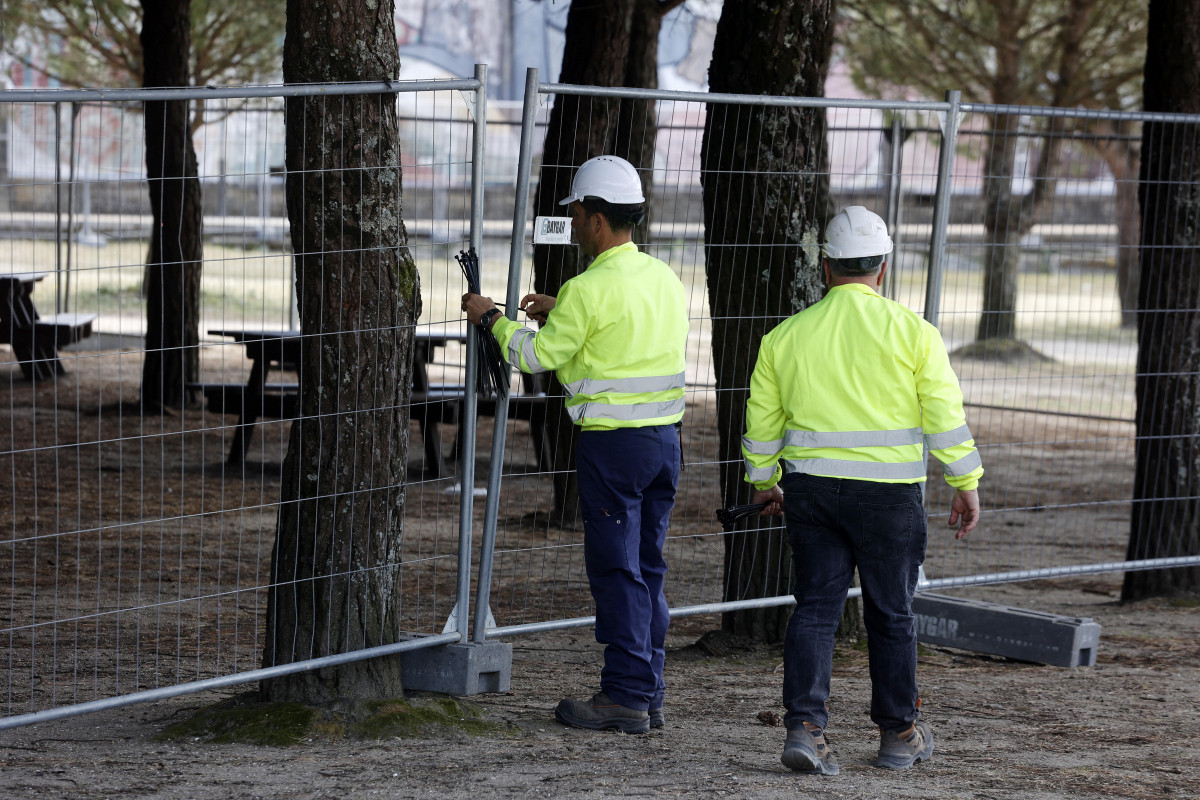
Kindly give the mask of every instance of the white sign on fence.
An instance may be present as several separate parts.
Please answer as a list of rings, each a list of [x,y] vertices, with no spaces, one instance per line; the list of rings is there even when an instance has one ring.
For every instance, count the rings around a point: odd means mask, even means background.
[[[536,216],[534,226],[534,244],[571,244],[571,219],[567,217]]]

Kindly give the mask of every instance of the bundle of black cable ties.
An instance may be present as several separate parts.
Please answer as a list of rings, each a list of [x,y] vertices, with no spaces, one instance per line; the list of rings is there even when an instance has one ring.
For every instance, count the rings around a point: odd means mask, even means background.
[[[487,397],[494,396],[506,396],[509,389],[509,370],[496,339],[489,331],[480,326],[474,326],[478,347],[477,370],[477,394]],[[467,283],[468,291],[473,294],[481,294],[479,259],[473,247],[466,251],[460,251],[456,258],[460,265]]]
[[[768,504],[764,502],[725,507],[716,510],[716,514],[725,532],[731,532],[739,521],[762,512]]]

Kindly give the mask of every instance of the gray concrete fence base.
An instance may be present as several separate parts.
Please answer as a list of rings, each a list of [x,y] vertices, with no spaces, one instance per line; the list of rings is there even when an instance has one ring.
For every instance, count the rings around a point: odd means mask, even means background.
[[[406,691],[427,691],[465,697],[485,693],[506,693],[511,688],[512,647],[510,643],[489,641],[481,643],[451,644],[428,648],[404,654],[402,664],[402,679]]]
[[[1078,618],[1016,608],[975,600],[919,592],[914,598],[913,606],[918,642],[985,653],[1025,661],[1065,667],[1095,666],[1101,626],[1089,618]]]

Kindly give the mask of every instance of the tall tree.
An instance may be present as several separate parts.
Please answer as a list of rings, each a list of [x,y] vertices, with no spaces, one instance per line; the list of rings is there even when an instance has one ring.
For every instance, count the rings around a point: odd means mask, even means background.
[[[152,223],[146,276],[147,322],[141,393],[143,411],[181,406],[186,398],[186,385],[199,379],[199,308],[203,245],[202,203],[196,156],[188,124],[188,102],[178,100],[145,102],[145,152]],[[191,28],[188,0],[145,0],[141,37],[145,59],[143,77],[147,87],[187,87]]]
[[[825,110],[708,103],[702,150],[702,168],[707,284],[713,329],[712,342],[717,384],[717,427],[719,432],[722,494],[725,504],[748,502],[752,487],[745,483],[740,448],[749,382],[762,336],[785,318],[817,301],[823,294],[818,244],[829,213]],[[832,0],[752,0],[725,4],[717,29],[709,77],[711,92],[801,97],[823,97],[833,38]],[[788,594],[789,557],[786,534],[767,518],[752,518],[749,529],[726,536],[724,598],[731,600]],[[725,613],[724,630],[768,641],[781,641],[790,609],[785,607]]]
[[[140,35],[142,6],[138,0],[40,0],[36,2],[8,2],[0,9],[10,56],[67,86],[92,87],[133,87],[142,85],[143,47]],[[188,55],[190,72],[198,85],[258,82],[278,74],[281,30],[284,24],[284,5],[277,0],[250,0],[229,4],[218,0],[191,0],[191,47]]]
[[[100,87],[117,86],[174,87],[202,84],[252,81],[276,73],[283,6],[275,0],[253,0],[235,5],[203,0],[47,0],[37,3],[6,3],[0,11],[11,55],[66,85]],[[147,356],[143,369],[142,402],[145,410],[180,406],[185,400],[185,385],[198,379],[199,304],[202,251],[202,201],[192,134],[206,120],[203,102],[172,101],[145,104],[146,161],[153,223],[144,290],[147,298]]]
[[[1089,143],[1105,162],[1114,180],[1114,202],[1118,233],[1118,249],[1116,259],[1116,283],[1123,327],[1131,328],[1137,325],[1138,296],[1140,279],[1140,247],[1141,218],[1138,194],[1139,190],[1140,148],[1139,123],[1130,119],[1096,121],[1086,127],[1093,137]],[[1114,104],[1109,107],[1120,107]]]
[[[535,215],[563,215],[557,201],[568,194],[575,168],[589,158],[604,154],[622,156],[640,170],[647,202],[651,199],[651,174],[657,130],[654,102],[643,100],[608,100],[564,94],[556,97],[545,134],[541,171],[534,201]],[[657,46],[663,16],[685,0],[594,0],[571,3],[559,83],[607,87],[657,88]],[[566,412],[561,387],[554,380],[549,394],[559,399],[552,403],[545,423],[555,479],[554,518],[561,524],[574,525],[577,502],[574,468],[575,427]],[[540,245],[534,247],[534,279],[536,292],[555,295],[563,283],[586,268],[576,248]],[[635,233],[635,242],[646,242],[650,216]]]
[[[1144,5],[1137,0],[920,0],[897,4],[885,0],[842,0],[845,17],[840,29],[857,84],[881,96],[913,89],[939,100],[946,89],[961,88],[964,99],[997,104],[1095,108],[1136,95],[1144,45]],[[1074,123],[1051,119],[1035,124],[1015,112],[991,115],[984,159],[985,232],[983,306],[976,333],[975,353],[1005,355],[1024,353],[1026,348],[1016,341],[1017,275],[1021,237],[1029,233],[1045,203],[1054,195],[1059,149]],[[1023,146],[1032,155],[1031,191],[1023,194],[1013,191],[1017,153]]]
[[[1200,207],[1200,123],[1159,120],[1143,122],[1140,202],[1143,216],[1141,258],[1139,344],[1136,384],[1137,408],[1137,437],[1133,512],[1127,559],[1200,556],[1200,367],[1200,270],[1196,270],[1200,239],[1196,208]],[[1193,3],[1183,0],[1150,0],[1144,90],[1145,111],[1200,114],[1200,73],[1194,67],[1200,57],[1200,19]],[[1123,600],[1200,592],[1200,567],[1125,573]]]
[[[293,424],[284,469],[268,606],[264,667],[394,643],[399,638],[401,598],[397,572],[401,540],[412,371],[412,330],[420,311],[419,283],[401,214],[402,180],[396,99],[393,94],[289,97],[286,107],[287,200],[300,302],[302,349],[300,368],[301,417]],[[399,62],[391,0],[340,0],[335,4],[289,0],[283,67],[288,84],[396,80]],[[375,698],[401,694],[399,657],[386,657],[264,681],[266,697],[313,703],[340,696]]]

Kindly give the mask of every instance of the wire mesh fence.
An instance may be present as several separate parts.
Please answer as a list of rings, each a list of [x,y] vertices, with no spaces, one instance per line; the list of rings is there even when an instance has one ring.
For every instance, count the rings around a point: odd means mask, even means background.
[[[249,673],[261,665],[272,554],[289,432],[300,413],[300,328],[282,170],[287,117],[279,88],[270,96],[181,92],[208,120],[194,135],[205,199],[203,273],[199,288],[198,374],[188,380],[186,405],[158,413],[143,405],[140,390],[146,358],[146,263],[151,229],[140,92],[112,101],[84,92],[31,101],[10,93],[0,105],[9,143],[0,196],[5,305],[0,393],[9,418],[0,443],[4,503],[0,571],[9,594],[4,606],[5,714],[14,715]],[[456,307],[465,284],[452,254],[470,245],[474,122],[468,98],[479,81],[416,90],[400,84],[384,95],[326,86],[325,122],[337,128],[353,103],[396,103],[409,251],[418,267],[423,306],[412,333],[415,388],[405,417],[410,419],[402,544],[388,561],[370,568],[389,571],[403,600],[400,622],[405,634],[439,634],[457,599],[460,544],[459,463],[444,457],[457,426],[465,356],[465,326]],[[48,355],[36,346],[59,325]],[[367,397],[350,413],[375,411]],[[75,333],[63,338],[68,316]]]
[[[436,635],[467,598],[476,612],[476,637],[575,624],[591,613],[579,520],[571,496],[568,438],[555,426],[555,387],[514,375],[508,404],[480,399],[477,431],[465,401],[468,330],[457,305],[466,286],[454,255],[474,245],[481,256],[481,292],[509,303],[546,285],[526,224],[543,174],[569,171],[593,153],[584,148],[541,159],[540,144],[561,96],[582,97],[562,127],[582,131],[604,119],[597,136],[608,152],[636,151],[653,201],[638,244],[676,270],[687,292],[690,321],[683,471],[667,544],[668,600],[678,613],[787,602],[790,580],[777,525],[750,526],[728,535],[715,515],[742,463],[731,451],[758,335],[819,294],[815,269],[820,230],[830,209],[858,202],[885,216],[897,242],[883,293],[939,324],[963,386],[968,418],[985,463],[983,527],[966,543],[932,535],[925,571],[937,583],[970,583],[1124,569],[1134,479],[1137,286],[1139,116],[959,105],[754,98],[537,85],[519,121],[508,108],[480,115],[470,82],[390,88],[397,102],[407,247],[420,271],[422,309],[412,334],[414,378],[401,551],[387,565],[401,585],[403,632]],[[204,258],[194,401],[181,410],[149,415],[139,405],[146,351],[146,266],[150,222],[139,92],[101,100],[87,93],[0,97],[6,144],[0,206],[8,297],[0,396],[11,420],[0,438],[0,578],[10,589],[0,636],[7,640],[5,715],[24,720],[30,712],[258,674],[287,441],[298,414],[298,319],[283,167],[286,91],[276,89],[192,95],[207,121],[194,135],[204,199]],[[80,341],[56,340],[54,371],[42,373],[13,336],[34,308],[41,319],[60,318]],[[636,142],[623,120],[631,99],[649,103],[655,127]],[[935,466],[928,481],[927,506],[936,524],[950,498]],[[818,161],[794,151],[794,144],[820,129],[827,143]],[[722,130],[742,139],[738,162],[715,151]],[[332,125],[355,91],[339,86],[326,105]],[[760,576],[730,589],[734,565]],[[487,123],[488,157],[480,163],[475,136]],[[574,248],[560,247],[548,264],[572,262]],[[483,630],[489,610],[500,629]]]
[[[601,138],[611,152],[640,152],[635,142],[620,140],[620,119],[631,96],[656,101],[659,122],[652,159],[641,169],[653,178],[651,222],[640,243],[643,249],[675,267],[688,293],[692,326],[688,347],[688,406],[683,433],[686,462],[667,542],[668,598],[675,614],[787,603],[790,581],[778,530],[752,528],[741,540],[723,532],[713,510],[730,498],[721,490],[741,461],[721,440],[730,418],[720,410],[722,395],[743,403],[748,383],[721,377],[717,361],[752,366],[757,341],[732,335],[713,298],[715,250],[722,245],[740,250],[735,270],[762,274],[760,286],[749,280],[737,289],[799,298],[805,291],[773,274],[762,249],[812,245],[827,213],[854,202],[869,206],[886,218],[897,240],[883,294],[938,322],[964,390],[968,418],[985,462],[983,533],[961,543],[949,536],[932,536],[925,569],[932,586],[946,586],[1117,571],[1163,564],[1125,561],[1133,497],[1137,296],[1139,115],[943,104],[857,104],[839,101],[743,98],[589,89],[562,129],[611,126]],[[502,635],[581,622],[566,618],[588,608],[580,520],[557,500],[570,466],[539,470],[525,440],[518,438],[509,455],[497,521],[494,588],[490,601]],[[804,107],[824,109],[828,162],[817,169],[780,169],[764,155]],[[751,166],[704,159],[705,132],[717,139],[721,131],[758,132],[745,146]],[[742,220],[716,219],[705,205],[705,185],[729,186],[735,174]],[[944,519],[952,495],[935,464],[928,475],[927,507],[932,517]],[[549,126],[552,104],[578,88],[542,85],[537,124]],[[520,293],[540,291],[533,246],[525,246]],[[770,229],[772,203],[789,204],[798,233]],[[534,182],[551,167],[569,168],[593,154],[585,150],[531,169]],[[828,186],[828,202],[806,198],[802,186]],[[710,235],[721,225],[739,233],[719,244]],[[737,561],[760,574],[739,585]],[[756,320],[769,328],[782,317],[766,313]],[[721,118],[705,129],[716,107]]]

